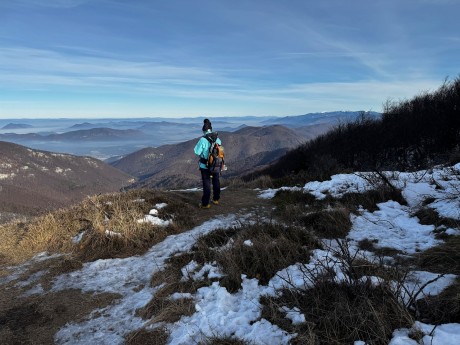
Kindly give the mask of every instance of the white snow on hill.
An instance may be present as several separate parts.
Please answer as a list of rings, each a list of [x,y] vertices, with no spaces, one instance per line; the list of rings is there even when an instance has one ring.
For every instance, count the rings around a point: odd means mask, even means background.
[[[111,305],[93,313],[93,318],[79,323],[66,324],[55,336],[56,344],[122,344],[126,334],[144,327],[150,329],[160,326],[136,316],[135,311],[148,303],[160,287],[150,287],[151,275],[163,269],[167,258],[190,250],[198,237],[218,228],[226,228],[238,225],[242,219],[234,215],[228,215],[205,223],[185,233],[171,236],[153,247],[144,255],[121,259],[99,260],[85,264],[81,270],[61,275],[54,280],[52,290],[77,289],[87,292],[113,292],[123,296]],[[275,296],[277,291],[290,285],[305,289],[309,288],[302,267],[313,266],[319,261],[334,271],[338,280],[344,279],[342,267],[330,258],[336,245],[334,241],[324,241],[324,250],[315,250],[309,262],[298,263],[282,270],[273,277],[267,286],[261,286],[256,279],[243,278],[241,289],[236,294],[231,294],[217,282],[207,287],[200,288],[195,295],[177,295],[173,298],[194,298],[195,313],[166,326],[170,332],[169,344],[196,344],[207,337],[220,336],[234,336],[254,344],[287,344],[295,335],[288,333],[261,317],[260,297],[266,295]],[[452,228],[437,228],[433,225],[422,225],[413,214],[425,202],[442,216],[460,220],[460,163],[453,167],[410,173],[386,172],[385,175],[394,186],[401,189],[409,205],[401,205],[394,200],[378,204],[378,211],[361,210],[360,214],[351,216],[352,228],[347,238],[353,250],[357,250],[357,242],[363,239],[375,240],[377,246],[394,248],[406,255],[425,250],[441,242],[434,235],[434,231],[442,231],[452,236],[459,236],[460,230]],[[334,175],[329,181],[308,183],[302,188],[294,188],[315,195],[319,200],[329,194],[338,197],[350,192],[361,192],[374,188],[375,175],[367,173]],[[421,344],[460,345],[460,324],[429,325],[416,321],[412,328],[423,332],[421,343],[409,338],[410,329],[396,329],[389,345],[414,345]],[[408,292],[424,288],[418,298],[439,293],[455,279],[455,275],[446,275],[436,280],[437,274],[417,271],[411,273],[405,283]],[[196,264],[192,262],[183,269],[184,277],[200,280],[206,270],[217,277],[220,273],[215,264],[210,263],[199,271]],[[287,318],[296,323],[305,322],[305,318],[298,310],[283,308]],[[277,190],[260,191],[260,197],[272,198]],[[362,252],[366,259],[372,259],[372,252]],[[356,339],[355,345],[366,344],[360,339]],[[35,286],[34,291],[44,293]],[[423,287],[424,283],[435,281]]]

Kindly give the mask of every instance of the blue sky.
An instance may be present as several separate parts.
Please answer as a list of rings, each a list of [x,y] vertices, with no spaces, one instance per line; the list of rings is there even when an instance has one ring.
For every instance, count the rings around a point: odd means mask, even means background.
[[[385,101],[407,99],[421,92],[436,90],[446,78],[454,79],[460,75],[460,26],[458,22],[460,0],[316,0],[245,0],[0,0],[0,118],[73,117],[141,117],[145,116],[182,117],[192,116],[297,115],[318,111],[357,110],[382,111]]]

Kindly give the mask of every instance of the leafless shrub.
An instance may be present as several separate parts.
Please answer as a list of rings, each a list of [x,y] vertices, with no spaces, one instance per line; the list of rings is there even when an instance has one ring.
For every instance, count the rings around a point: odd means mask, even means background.
[[[346,344],[353,343],[357,338],[371,344],[388,344],[394,329],[412,326],[413,318],[398,302],[389,288],[381,285],[374,286],[367,282],[362,282],[353,285],[324,281],[303,292],[289,290],[284,292],[283,296],[276,301],[278,305],[298,308],[310,322],[302,326],[298,326],[300,333],[307,334],[310,339],[318,339],[319,343],[332,344]],[[264,316],[270,320],[269,314]],[[287,327],[288,332],[292,330]]]
[[[405,304],[402,295],[406,273],[402,268],[389,268],[380,261],[373,263],[367,262],[360,257],[359,252],[350,249],[345,241],[337,241],[336,245],[330,247],[328,256],[314,265],[304,266],[303,270],[305,283],[308,288],[299,288],[292,284],[289,289],[284,290],[280,297],[265,297],[261,300],[264,307],[262,316],[291,333],[302,334],[307,340],[297,340],[297,343],[314,344],[322,343],[329,344],[344,344],[353,343],[357,338],[371,344],[388,344],[395,328],[409,327],[413,324],[414,318],[409,305]],[[308,322],[293,326],[279,311],[282,306],[290,308],[296,307],[303,314]],[[380,277],[377,285],[368,275]],[[417,292],[410,292],[403,290],[415,299]],[[336,273],[338,268],[341,273],[338,277]]]

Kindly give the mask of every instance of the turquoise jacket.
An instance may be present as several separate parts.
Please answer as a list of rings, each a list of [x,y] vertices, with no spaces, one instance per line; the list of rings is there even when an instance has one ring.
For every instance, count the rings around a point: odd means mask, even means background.
[[[194,151],[194,152],[199,158],[203,158],[207,160],[207,159],[209,155],[209,151],[211,144],[204,136],[200,138],[200,139],[195,146]],[[199,163],[199,168],[202,169],[207,169],[206,165],[200,162]],[[217,138],[216,143],[220,145],[222,145],[220,138]],[[209,130],[208,130],[204,135],[213,131]]]

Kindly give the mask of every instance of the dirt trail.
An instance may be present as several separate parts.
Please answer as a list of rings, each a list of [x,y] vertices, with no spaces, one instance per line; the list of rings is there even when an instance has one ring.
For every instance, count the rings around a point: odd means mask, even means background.
[[[109,305],[120,296],[113,294],[93,294],[83,293],[79,290],[69,290],[58,292],[46,291],[51,287],[51,283],[54,277],[59,274],[64,260],[68,259],[67,254],[47,260],[30,263],[22,269],[14,279],[8,282],[3,274],[7,271],[11,272],[11,268],[0,269],[0,291],[0,345],[10,345],[54,344],[54,334],[67,323],[82,320],[90,315],[93,310]],[[245,215],[250,213],[255,220],[259,217],[269,218],[272,207],[269,200],[258,198],[258,191],[245,189],[237,190],[227,189],[222,191],[219,205],[214,205],[209,209],[200,209],[198,205],[201,199],[201,192],[177,191],[170,191],[185,203],[196,206],[196,211],[189,215],[195,224],[200,224],[217,216],[230,214]],[[37,282],[41,284],[46,292],[25,297],[25,292],[31,289]],[[28,281],[33,274],[42,274],[35,282]]]
[[[252,213],[256,217],[270,217],[271,205],[270,200],[264,199],[258,197],[259,193],[255,190],[245,189],[238,190],[224,189],[221,193],[221,198],[218,205],[214,205],[212,204],[210,209],[200,209],[198,206],[201,200],[202,192],[171,192],[180,196],[186,202],[196,206],[196,212],[190,216],[199,224],[200,224],[216,216],[230,214],[245,214]]]

